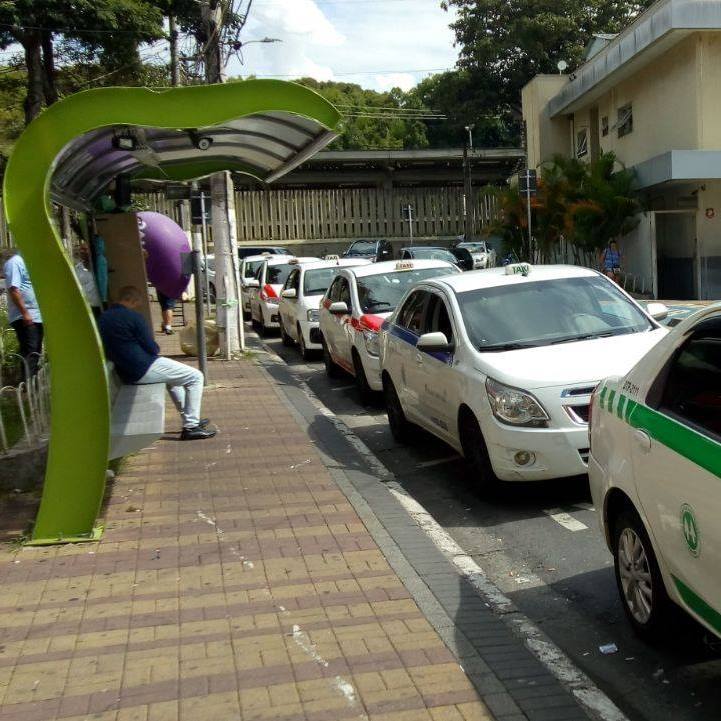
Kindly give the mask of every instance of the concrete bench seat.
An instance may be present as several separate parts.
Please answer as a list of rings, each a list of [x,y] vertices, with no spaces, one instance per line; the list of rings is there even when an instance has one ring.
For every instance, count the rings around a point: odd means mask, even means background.
[[[165,419],[165,397],[166,387],[163,383],[138,385],[124,384],[109,362],[107,369],[111,403],[111,438],[109,459],[113,459],[134,453],[150,445],[163,435]]]

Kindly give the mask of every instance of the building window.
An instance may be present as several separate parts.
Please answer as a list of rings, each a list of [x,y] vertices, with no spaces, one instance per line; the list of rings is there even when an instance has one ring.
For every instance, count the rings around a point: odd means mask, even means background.
[[[588,130],[584,128],[577,133],[576,140],[576,157],[579,159],[588,155]]]
[[[601,133],[603,137],[608,136],[609,132],[609,120],[608,116],[603,116],[601,119]]]
[[[633,112],[631,104],[628,104],[618,109],[618,114],[617,129],[619,138],[623,137],[633,132]]]

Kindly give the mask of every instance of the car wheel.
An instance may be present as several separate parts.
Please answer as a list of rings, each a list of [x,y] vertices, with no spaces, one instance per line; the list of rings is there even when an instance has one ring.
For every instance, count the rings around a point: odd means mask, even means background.
[[[282,318],[280,320],[280,330],[281,338],[283,346],[288,347],[293,347],[294,343],[293,339],[289,336],[285,329],[285,327]]]
[[[396,442],[403,444],[407,444],[412,440],[413,434],[413,424],[407,420],[392,380],[388,377],[384,377],[384,395],[389,425],[392,435]]]
[[[298,341],[299,349],[303,360],[307,361],[311,359],[312,355],[312,351],[307,348],[305,342],[303,334],[300,325],[297,326]]]
[[[374,394],[368,382],[366,374],[361,360],[357,352],[353,351],[352,357],[355,375],[355,382],[360,398],[361,404],[365,406],[369,405],[373,398]]]
[[[322,347],[323,359],[327,376],[331,378],[336,378],[340,376],[341,370],[339,366],[333,361],[326,343],[324,339],[322,341]]]
[[[464,456],[473,473],[482,492],[487,495],[491,495],[498,490],[500,482],[493,469],[486,443],[479,424],[472,412],[468,411],[461,415],[459,424],[460,438]]]
[[[649,537],[639,516],[634,510],[627,508],[620,512],[613,525],[613,551],[616,581],[625,613],[637,635],[647,640],[652,640],[662,633],[670,608],[671,603],[666,592],[660,570]]]

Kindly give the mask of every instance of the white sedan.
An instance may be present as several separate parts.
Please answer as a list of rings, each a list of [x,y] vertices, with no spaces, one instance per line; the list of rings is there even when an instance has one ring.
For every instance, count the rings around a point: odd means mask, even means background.
[[[243,314],[246,319],[250,319],[251,309],[251,288],[248,282],[255,279],[256,274],[264,262],[268,258],[273,256],[269,253],[265,253],[245,257],[241,260],[240,271],[239,270],[241,288],[240,292],[241,296],[241,305]]]
[[[625,372],[668,332],[615,284],[595,271],[569,266],[532,266],[521,264],[425,281],[410,293],[384,325],[380,345],[381,370],[390,427],[395,439],[409,441],[414,423],[442,439],[466,457],[482,487],[490,490],[500,481],[530,481],[586,474],[588,457],[588,413],[590,397],[600,379],[612,372]],[[668,311],[664,306],[651,308],[660,317]]]
[[[304,360],[309,360],[313,352],[322,349],[319,326],[319,310],[321,299],[326,292],[339,268],[369,265],[371,260],[359,258],[340,258],[336,257],[314,262],[299,264],[289,275],[281,292],[279,307],[281,337],[285,346],[297,344]]]
[[[605,380],[593,396],[590,430],[591,452],[589,467],[592,495],[609,548],[614,555],[617,584],[626,614],[637,634],[647,638],[668,636],[670,600],[681,607],[717,636],[721,636],[721,358],[721,305],[714,305],[682,321],[626,375]]]
[[[279,328],[279,310],[280,292],[291,271],[300,263],[320,260],[319,258],[311,257],[298,258],[285,255],[270,255],[264,259],[258,268],[254,278],[247,281],[247,285],[249,289],[251,320],[258,333],[265,333],[270,329]]]
[[[319,323],[326,373],[334,377],[341,369],[354,376],[363,403],[367,402],[373,393],[382,390],[379,363],[378,335],[384,319],[388,317],[408,289],[420,281],[439,276],[460,273],[456,265],[440,260],[382,261],[362,267],[341,268],[322,300],[319,313]]]

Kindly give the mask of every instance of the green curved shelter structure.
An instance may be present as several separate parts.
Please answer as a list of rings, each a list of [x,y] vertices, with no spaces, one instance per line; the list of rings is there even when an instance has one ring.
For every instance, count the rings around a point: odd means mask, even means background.
[[[4,179],[4,203],[11,233],[27,264],[43,315],[51,386],[51,424],[48,460],[42,500],[30,542],[36,545],[96,539],[101,531],[95,527],[104,492],[110,433],[110,401],[101,341],[53,220],[52,202],[91,213],[96,200],[119,173],[144,178],[191,180],[224,169],[248,174],[268,183],[297,166],[335,138],[342,117],[336,109],[314,91],[293,83],[273,80],[251,80],[235,83],[154,90],[142,88],[104,88],[76,94],[52,106],[30,124],[15,145]],[[130,133],[136,141],[132,150],[120,149],[117,137]],[[199,137],[212,139],[210,144],[197,142]]]

